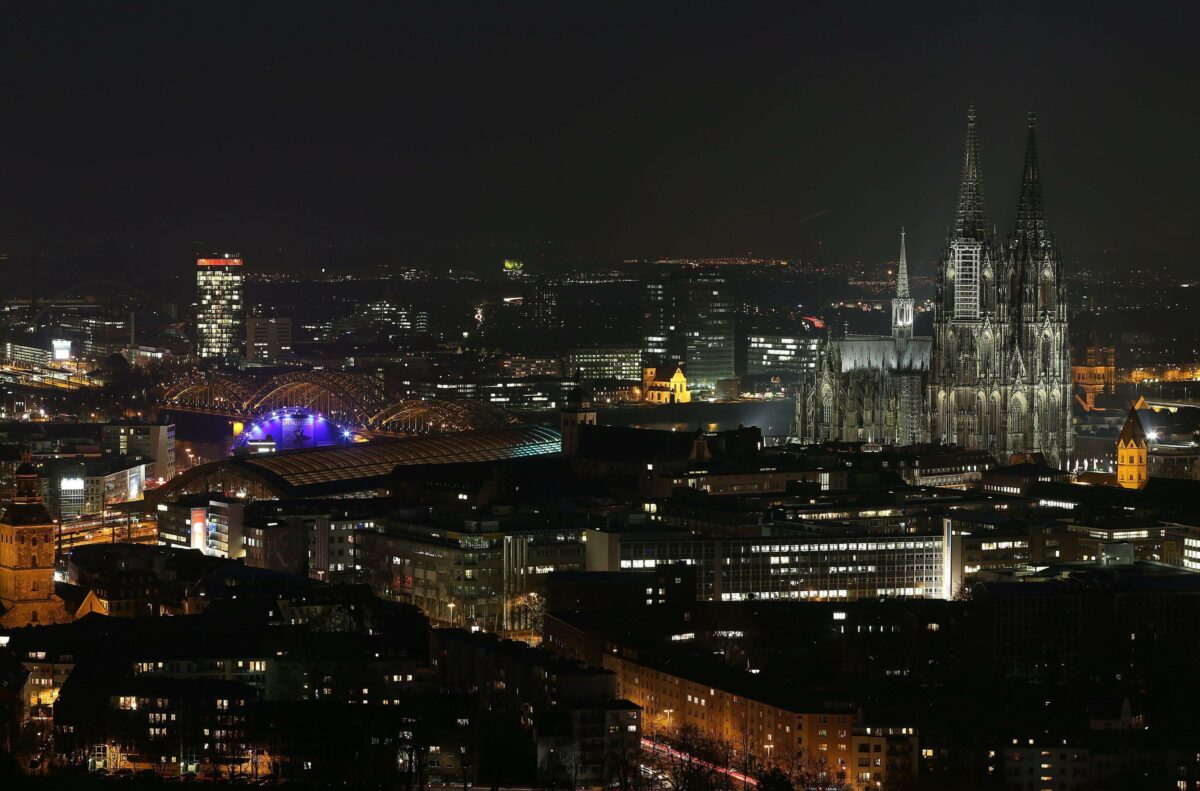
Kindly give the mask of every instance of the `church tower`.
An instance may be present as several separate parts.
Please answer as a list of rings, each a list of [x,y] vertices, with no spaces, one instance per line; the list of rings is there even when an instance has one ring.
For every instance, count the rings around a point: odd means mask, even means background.
[[[1014,331],[1013,343],[1023,364],[1022,377],[1015,387],[1013,397],[1024,409],[1022,422],[1010,428],[1014,443],[1024,441],[1024,450],[1041,452],[1050,464],[1065,466],[1070,462],[1073,443],[1071,416],[1072,389],[1069,353],[1068,311],[1060,253],[1045,220],[1042,182],[1036,132],[1036,115],[1029,113],[1026,151],[1016,223],[1007,246],[1007,275],[1009,279],[1010,309]]]
[[[987,222],[974,107],[968,110],[967,134],[956,216],[939,270],[939,282],[935,299],[934,341],[929,392],[932,438],[943,443],[982,448],[1005,460],[1017,453],[1042,453],[1050,465],[1068,465],[1073,441],[1070,418],[1070,381],[1067,338],[1067,311],[1059,255],[1045,222],[1034,116],[1029,115],[1027,147],[1016,224],[1007,244],[998,248]]]
[[[17,496],[0,518],[0,627],[15,627],[51,624],[69,620],[64,604],[54,593],[55,527],[52,518],[42,503],[37,472],[27,460],[17,468]]]
[[[1148,480],[1148,445],[1146,436],[1137,412],[1136,407],[1132,407],[1117,441],[1117,481],[1120,488],[1139,489],[1144,487]]]
[[[897,288],[896,295],[892,302],[892,335],[898,339],[910,339],[913,335],[914,309],[914,302],[910,295],[906,256],[905,229],[901,228],[900,256],[897,274]]]
[[[560,426],[562,449],[563,454],[567,456],[573,456],[577,454],[579,446],[580,427],[586,425],[597,425],[597,412],[592,403],[591,395],[580,384],[571,390],[560,412]],[[580,378],[579,372],[575,375]]]
[[[1002,410],[1003,377],[996,367],[997,354],[1008,336],[1007,317],[1002,307],[1003,297],[996,285],[996,249],[985,211],[982,169],[974,106],[969,107],[966,139],[955,220],[940,265],[934,308],[934,352],[932,356],[929,401],[932,414],[931,437],[935,442],[981,448],[1007,456],[999,438],[998,416]]]

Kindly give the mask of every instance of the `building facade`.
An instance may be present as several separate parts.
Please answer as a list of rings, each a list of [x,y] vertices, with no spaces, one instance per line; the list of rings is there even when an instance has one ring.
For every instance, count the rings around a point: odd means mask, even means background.
[[[279,318],[251,317],[246,320],[246,358],[249,362],[268,365],[293,359],[292,336],[292,320],[288,318]]]
[[[697,537],[686,531],[628,533],[588,530],[585,545],[588,571],[641,570],[663,564],[683,563],[695,567],[697,578],[696,598],[707,601],[786,600],[817,601],[851,601],[892,597],[940,598],[943,594],[944,572],[943,538],[939,535],[874,535],[864,530],[826,535],[790,533],[771,536],[721,539]]]
[[[892,332],[888,336],[852,335],[829,340],[814,369],[802,376],[797,392],[795,421],[796,435],[800,442],[851,441],[906,445],[928,440],[928,411],[924,391],[931,358],[931,338],[913,336],[914,304],[909,287],[904,233],[902,229],[896,296],[892,300]]]
[[[746,372],[750,375],[785,373],[800,373],[813,370],[817,367],[821,350],[821,339],[814,335],[767,333],[756,333],[748,337],[747,365]]]
[[[646,366],[667,367],[678,362],[684,366],[688,379],[698,388],[714,389],[720,381],[733,379],[735,375],[735,305],[729,285],[724,278],[709,274],[687,274],[647,284],[643,297],[643,362]]]
[[[71,620],[62,601],[55,593],[54,580],[56,527],[53,518],[42,503],[36,470],[27,461],[17,471],[17,493],[13,501],[0,516],[0,629],[33,625],[47,625]]]
[[[797,395],[796,436],[801,442],[854,441],[906,444],[923,441],[983,449],[1004,461],[1019,453],[1042,453],[1050,464],[1061,467],[1070,461],[1073,442],[1071,419],[1072,374],[1069,357],[1066,295],[1059,250],[1045,220],[1034,116],[1029,115],[1027,147],[1016,222],[1006,244],[997,244],[986,216],[975,111],[968,112],[968,128],[956,215],[939,268],[932,338],[913,337],[914,304],[908,289],[906,262],[902,253],[893,307],[891,336],[850,336],[830,342],[815,372],[803,379]]]
[[[1074,439],[1071,424],[1071,377],[1067,323],[1067,302],[1059,249],[1046,224],[1034,116],[1029,114],[1027,146],[1016,221],[1006,245],[997,245],[987,218],[974,108],[968,112],[968,127],[956,217],[940,266],[934,306],[934,338],[928,398],[932,413],[931,436],[934,441],[986,449],[1003,460],[1017,453],[1040,452],[1054,466],[1069,462]]]
[[[567,375],[576,375],[583,380],[608,379],[635,381],[640,379],[642,370],[641,359],[641,350],[635,346],[608,346],[610,347],[578,348],[568,350],[564,367]]]
[[[201,258],[197,260],[196,280],[197,290],[195,315],[196,325],[196,353],[198,357],[212,359],[227,359],[235,356],[243,349],[240,337],[244,304],[243,259],[227,254],[217,258]]]
[[[102,450],[107,455],[123,457],[147,463],[146,478],[160,484],[172,479],[175,473],[175,426],[171,424],[165,425],[145,424],[141,425],[119,424],[104,425],[102,436]]]

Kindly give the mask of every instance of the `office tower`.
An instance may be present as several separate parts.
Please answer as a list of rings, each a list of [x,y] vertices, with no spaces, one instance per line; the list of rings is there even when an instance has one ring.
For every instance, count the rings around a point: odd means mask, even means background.
[[[539,276],[532,281],[527,291],[524,301],[525,312],[532,327],[543,330],[556,331],[562,328],[563,322],[559,307],[558,290],[554,283],[543,276]]]
[[[292,358],[292,320],[288,318],[280,318],[248,317],[246,321],[246,358],[248,362],[267,365],[283,362]]]
[[[242,320],[244,299],[243,260],[230,254],[215,258],[201,258],[197,260],[196,281],[197,285],[196,322],[196,353],[198,357],[210,359],[228,359],[237,355],[241,349]]]
[[[665,280],[647,283],[643,296],[643,362],[645,366],[666,369],[682,362],[689,383],[696,388],[714,388],[719,381],[733,379],[735,350],[734,321],[735,312],[732,295],[724,277],[708,274],[681,274]]]

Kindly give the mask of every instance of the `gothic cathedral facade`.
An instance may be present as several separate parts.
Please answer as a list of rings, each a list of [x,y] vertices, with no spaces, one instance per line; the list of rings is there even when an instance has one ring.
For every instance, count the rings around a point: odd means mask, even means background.
[[[997,245],[985,214],[983,179],[974,109],[968,113],[968,128],[955,222],[940,264],[934,304],[934,347],[928,387],[933,441],[985,449],[1003,461],[1021,453],[1042,453],[1049,464],[1062,467],[1069,463],[1073,444],[1067,303],[1060,254],[1045,219],[1034,115],[1029,115],[1027,145],[1016,220],[1006,243]]]
[[[1042,453],[1049,465],[1066,466],[1070,461],[1073,442],[1067,305],[1060,254],[1045,220],[1034,116],[1029,115],[1027,144],[1016,222],[1005,244],[998,244],[987,221],[975,113],[970,111],[955,221],[940,262],[934,303],[932,338],[915,337],[903,244],[890,336],[831,338],[816,370],[802,378],[797,395],[796,434],[799,442],[856,441],[908,444],[926,441],[985,449],[1003,461],[1023,453]]]

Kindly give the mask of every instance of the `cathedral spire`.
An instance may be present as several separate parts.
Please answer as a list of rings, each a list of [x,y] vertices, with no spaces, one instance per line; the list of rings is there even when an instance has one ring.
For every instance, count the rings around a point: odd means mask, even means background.
[[[905,231],[902,226],[901,231],[901,244],[899,264],[897,272],[897,292],[892,301],[892,333],[895,338],[911,338],[913,333],[914,311],[914,302],[910,295],[906,256]]]
[[[1037,247],[1043,240],[1046,234],[1041,177],[1036,135],[1036,114],[1031,112],[1027,115],[1028,125],[1028,133],[1014,241],[1019,243],[1023,242],[1032,247]]]
[[[973,103],[969,105],[967,131],[953,239],[984,242],[989,234],[985,213],[982,171],[976,127],[976,113]]]

